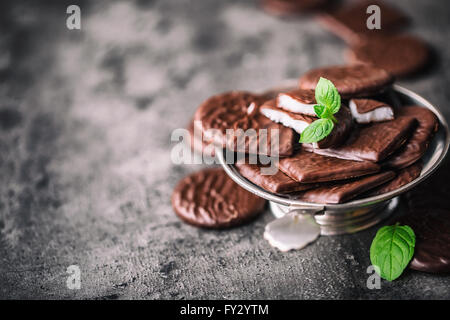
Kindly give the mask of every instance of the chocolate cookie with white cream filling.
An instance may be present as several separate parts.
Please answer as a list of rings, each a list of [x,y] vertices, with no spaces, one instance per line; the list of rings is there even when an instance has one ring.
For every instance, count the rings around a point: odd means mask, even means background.
[[[276,102],[277,107],[293,113],[298,113],[306,115],[315,117],[316,115],[314,107],[317,103],[315,97],[315,92],[312,90],[306,90],[299,89],[283,93],[279,93]]]
[[[297,133],[301,134],[306,128],[306,127],[319,118],[289,111],[278,107],[275,99],[265,102],[260,108],[260,112],[265,116],[275,122],[280,123],[287,127],[294,129]],[[316,148],[325,148],[336,147],[343,143],[347,138],[352,128],[353,120],[350,112],[348,108],[343,105],[335,116],[337,121],[336,125],[330,135],[316,143],[311,144]]]
[[[194,117],[195,123],[200,123],[202,132],[205,138],[209,142],[213,142],[216,146],[225,147],[233,151],[247,153],[255,153],[273,156],[291,156],[294,150],[295,136],[293,130],[271,121],[259,113],[259,106],[268,98],[264,95],[259,95],[243,91],[231,91],[225,93],[216,95],[211,97],[201,104],[195,113]],[[227,134],[230,132],[234,134]]]
[[[386,121],[394,119],[394,112],[393,108],[389,105],[383,102],[378,101],[373,99],[351,99],[349,102],[349,106],[353,117],[357,123],[362,123],[379,122]]]

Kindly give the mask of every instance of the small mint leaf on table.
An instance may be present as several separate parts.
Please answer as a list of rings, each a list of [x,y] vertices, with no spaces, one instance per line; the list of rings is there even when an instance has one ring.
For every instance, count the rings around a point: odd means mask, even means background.
[[[413,256],[415,244],[415,235],[413,230],[407,225],[401,226],[398,223],[392,226],[385,226],[379,229],[370,247],[370,260],[375,269],[383,279],[390,281],[397,279],[402,273],[409,263]]]
[[[302,133],[300,139],[300,143],[312,143],[317,142],[323,139],[330,134],[333,129],[334,125],[333,121],[330,119],[318,119],[309,125]]]

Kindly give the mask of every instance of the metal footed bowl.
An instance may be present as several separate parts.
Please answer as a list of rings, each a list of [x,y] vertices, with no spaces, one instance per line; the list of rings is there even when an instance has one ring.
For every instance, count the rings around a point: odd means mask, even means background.
[[[445,157],[448,151],[450,139],[448,125],[442,113],[427,100],[413,92],[395,84],[392,88],[403,105],[418,105],[429,109],[437,116],[440,125],[430,144],[428,149],[422,158],[423,168],[420,176],[413,181],[393,191],[380,195],[355,200],[340,204],[323,204],[313,203],[292,199],[287,196],[271,193],[252,183],[240,175],[234,165],[225,163],[225,150],[217,153],[218,159],[226,173],[240,186],[257,195],[270,201],[270,208],[275,217],[279,218],[292,211],[301,214],[312,214],[320,227],[322,235],[331,235],[353,233],[368,228],[389,217],[395,210],[399,202],[399,196],[417,185],[429,177],[439,166]]]

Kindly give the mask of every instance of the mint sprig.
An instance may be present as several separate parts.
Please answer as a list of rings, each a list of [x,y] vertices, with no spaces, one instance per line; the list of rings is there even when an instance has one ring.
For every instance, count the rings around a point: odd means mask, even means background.
[[[336,119],[333,115],[339,111],[341,104],[341,98],[334,84],[329,80],[321,77],[318,82],[315,89],[315,98],[318,104],[314,106],[314,111],[319,119],[311,123],[301,134],[299,143],[311,143],[320,141],[329,135],[334,127],[334,123],[338,123]]]
[[[401,226],[398,223],[392,226],[385,226],[379,229],[370,247],[370,260],[376,271],[383,279],[390,281],[394,280],[400,276],[409,263],[414,254],[415,240],[415,235],[413,230],[407,225]]]
[[[323,118],[325,119],[319,119],[310,124],[306,129],[302,132],[300,142],[312,142],[319,141],[315,138],[317,137],[325,137],[329,135],[334,127],[334,125],[333,121],[327,118]]]

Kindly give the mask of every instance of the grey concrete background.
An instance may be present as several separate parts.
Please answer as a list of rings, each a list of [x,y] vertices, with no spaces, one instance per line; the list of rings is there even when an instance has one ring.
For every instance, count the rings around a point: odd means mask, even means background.
[[[204,231],[181,223],[172,211],[169,198],[177,180],[199,167],[174,165],[170,160],[170,134],[176,128],[185,126],[199,103],[211,94],[231,89],[264,89],[298,75],[312,67],[343,62],[344,43],[324,30],[310,15],[294,19],[277,19],[262,12],[255,1],[162,0],[158,1],[101,1],[81,2],[82,31],[70,31],[65,27],[66,5],[77,2],[51,1],[2,1],[0,8],[0,298],[55,299],[208,299],[255,299],[407,299],[450,298],[450,277],[407,271],[393,283],[383,281],[380,291],[366,288],[369,246],[377,228],[351,235],[324,237],[301,251],[281,253],[269,246],[262,236],[264,225],[273,219],[268,211],[251,224],[227,231]],[[411,16],[414,25],[408,31],[427,39],[441,57],[438,66],[422,77],[400,83],[429,99],[450,116],[450,48],[448,41],[450,7],[447,1],[398,0],[393,2]],[[81,267],[81,290],[68,290],[66,268],[73,264]]]

